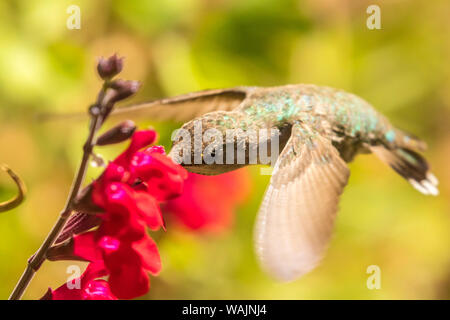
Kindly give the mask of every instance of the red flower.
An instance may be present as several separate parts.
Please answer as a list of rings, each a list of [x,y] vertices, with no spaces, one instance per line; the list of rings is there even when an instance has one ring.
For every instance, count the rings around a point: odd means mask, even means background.
[[[174,162],[164,154],[160,153],[160,150],[150,148],[143,152],[137,152],[133,158],[130,170],[133,176],[141,179],[146,187],[147,192],[155,196],[157,200],[162,201],[173,198],[181,194],[183,190],[183,181],[187,178],[187,174],[186,170]]]
[[[145,234],[139,241],[128,241],[106,235],[102,225],[98,231],[94,231],[75,236],[74,239],[74,254],[91,262],[104,264],[104,270],[109,276],[109,284],[112,292],[120,299],[130,299],[145,294],[149,288],[149,280],[147,271],[154,275],[158,274],[161,268],[161,264],[160,257],[155,242]]]
[[[134,154],[141,149],[155,142],[157,135],[155,131],[151,130],[141,130],[143,131],[138,131],[133,134],[131,142],[128,148],[112,162],[116,164],[127,168],[129,165]]]
[[[117,300],[117,298],[112,294],[107,281],[100,279],[95,279],[105,275],[104,274],[102,266],[98,264],[90,264],[80,278],[74,280],[81,285],[77,288],[74,283],[67,283],[61,286],[54,291],[50,289],[42,299],[45,300]]]
[[[241,170],[217,176],[206,176],[191,174],[166,156],[163,147],[155,146],[143,149],[156,140],[156,133],[150,130],[135,132],[127,149],[107,166],[101,176],[92,183],[86,194],[87,203],[103,211],[95,216],[101,221],[97,229],[73,236],[68,255],[91,262],[86,271],[81,277],[81,289],[72,291],[65,285],[54,291],[49,291],[52,299],[131,299],[145,294],[150,288],[149,274],[156,275],[161,271],[161,261],[156,244],[147,233],[147,228],[152,230],[165,229],[164,221],[158,204],[162,201],[167,201],[165,210],[170,211],[177,220],[190,229],[209,231],[220,231],[232,224],[234,208],[245,199],[249,192],[250,179],[246,170]],[[107,276],[107,280],[99,279]]]
[[[98,216],[101,220],[99,227],[95,230],[73,236],[73,252],[74,256],[91,262],[103,274],[109,276],[108,281],[92,279],[86,283],[97,290],[103,288],[119,299],[131,299],[145,294],[149,288],[149,279],[148,272],[154,275],[158,274],[161,268],[161,262],[157,246],[147,233],[147,227],[154,231],[165,226],[159,206],[159,201],[167,200],[178,195],[182,192],[183,182],[187,177],[187,171],[166,156],[162,147],[152,147],[140,152],[140,150],[155,141],[156,134],[153,130],[135,132],[127,149],[112,162],[108,166],[100,177],[92,183],[91,199],[94,205],[104,210]],[[61,288],[62,297],[79,298],[84,296],[76,295],[69,295]]]
[[[164,211],[170,212],[179,223],[192,230],[211,231],[222,231],[230,226],[233,223],[235,207],[243,202],[248,197],[250,190],[250,178],[247,169],[239,170],[215,176],[205,176],[192,173],[189,173],[188,179],[184,182],[184,190],[181,196],[167,202],[164,207]]]

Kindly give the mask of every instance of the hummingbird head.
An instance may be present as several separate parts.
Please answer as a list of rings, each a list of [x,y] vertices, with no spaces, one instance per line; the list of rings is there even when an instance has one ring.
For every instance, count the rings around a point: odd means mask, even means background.
[[[190,121],[174,132],[172,136],[173,146],[168,156],[191,172],[207,175],[216,175],[237,169],[250,164],[274,164],[286,142],[290,134],[290,127],[254,129],[242,125],[247,123],[241,120],[231,118],[228,113],[219,118],[216,112],[213,118],[207,115],[203,117]]]
[[[226,123],[227,117],[223,118],[220,113],[215,112],[214,116],[205,116],[188,122],[179,129],[174,132],[172,136],[173,145],[169,155],[173,160],[181,165],[191,172],[207,175],[215,175],[234,170],[249,164],[248,157],[243,157],[239,162],[237,150],[239,145],[248,145],[248,141],[244,141],[244,137],[234,128]],[[232,131],[237,131],[233,138]]]

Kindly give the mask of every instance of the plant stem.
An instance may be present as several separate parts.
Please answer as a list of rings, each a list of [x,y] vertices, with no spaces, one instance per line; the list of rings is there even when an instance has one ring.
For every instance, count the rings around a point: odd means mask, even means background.
[[[97,99],[97,103],[93,107],[97,109],[95,112],[91,112],[91,117],[89,133],[83,148],[83,156],[72,185],[65,207],[61,212],[57,221],[38,250],[29,260],[26,268],[10,296],[8,300],[16,300],[20,299],[34,276],[34,275],[39,269],[46,258],[47,251],[53,244],[63,229],[68,219],[72,212],[73,203],[80,191],[88,166],[88,162],[95,144],[94,139],[103,119],[100,110],[106,91],[106,84],[105,84],[99,94]]]

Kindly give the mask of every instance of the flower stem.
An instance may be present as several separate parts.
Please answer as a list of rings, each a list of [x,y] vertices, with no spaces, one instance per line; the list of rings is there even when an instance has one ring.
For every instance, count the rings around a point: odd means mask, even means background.
[[[15,208],[21,204],[24,200],[26,192],[26,188],[24,183],[16,173],[10,169],[7,165],[3,164],[0,163],[0,170],[4,171],[13,179],[16,184],[18,188],[18,194],[13,199],[3,202],[0,203],[0,212],[11,210]]]
[[[102,103],[106,93],[107,87],[105,83],[97,98],[97,103],[92,107],[96,110],[90,110],[91,119],[90,122],[89,133],[83,148],[83,156],[72,185],[65,207],[61,212],[57,221],[38,250],[29,260],[26,268],[10,296],[8,300],[17,300],[21,298],[24,292],[30,283],[35,274],[39,269],[46,258],[47,251],[53,244],[63,229],[68,219],[72,212],[72,208],[74,201],[78,195],[86,173],[88,166],[89,159],[92,153],[93,148],[95,144],[95,135],[99,128],[103,120],[101,109]]]

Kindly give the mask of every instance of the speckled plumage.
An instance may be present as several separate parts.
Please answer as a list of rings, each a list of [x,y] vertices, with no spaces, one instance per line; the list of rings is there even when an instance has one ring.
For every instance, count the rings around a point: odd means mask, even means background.
[[[287,124],[302,123],[314,131],[327,137],[339,146],[343,140],[350,141],[360,147],[364,144],[392,143],[394,139],[386,140],[386,133],[393,132],[393,128],[386,118],[377,112],[364,100],[350,93],[331,88],[312,85],[289,85],[280,87],[259,89],[250,94],[247,100],[238,107],[236,111],[246,114],[242,121],[257,127],[280,127]],[[348,143],[341,147],[348,146]]]
[[[369,103],[353,94],[327,87],[300,84],[266,88],[254,87],[240,87],[191,93],[173,98],[158,100],[118,110],[115,114],[127,117],[143,116],[153,120],[174,120],[184,122],[182,128],[195,135],[195,124],[201,122],[202,133],[213,128],[222,133],[229,129],[241,129],[234,145],[245,145],[247,151],[256,146],[245,133],[250,130],[278,129],[280,133],[280,153],[274,166],[273,173],[258,215],[255,231],[255,248],[263,268],[280,280],[292,280],[313,269],[320,261],[330,240],[339,197],[347,183],[349,172],[346,162],[350,161],[359,153],[372,152],[409,182],[422,193],[436,195],[438,180],[431,174],[427,161],[418,153],[425,150],[426,145],[420,140],[392,126],[386,118],[375,110]],[[210,164],[203,161],[196,164],[182,164],[190,171],[203,174],[218,174],[239,168],[247,164]],[[194,150],[196,141],[192,140],[176,142],[173,146],[187,146]],[[202,151],[209,143],[200,138]],[[175,157],[177,152],[174,147],[168,156]],[[229,141],[216,142],[225,146]]]
[[[224,131],[228,129],[240,128],[244,131],[251,129],[274,128],[280,129],[298,123],[308,127],[314,132],[327,137],[339,151],[343,159],[348,162],[359,152],[369,152],[368,147],[382,144],[388,147],[402,146],[422,149],[423,143],[394,128],[385,117],[376,111],[369,103],[355,95],[341,90],[322,86],[300,84],[266,88],[254,87],[240,87],[232,90],[241,90],[246,93],[246,97],[230,109],[224,108],[220,110],[208,112],[191,119],[202,120],[204,131],[214,128]],[[189,130],[193,125],[193,121],[189,121],[182,127]],[[145,108],[146,103],[136,108]]]

